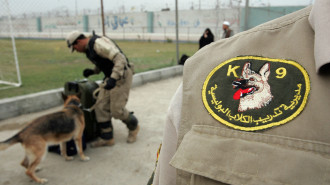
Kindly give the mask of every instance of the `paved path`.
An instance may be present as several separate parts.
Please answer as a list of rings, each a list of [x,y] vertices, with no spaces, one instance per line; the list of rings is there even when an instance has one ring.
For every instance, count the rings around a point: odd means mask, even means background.
[[[138,119],[141,127],[137,142],[130,144],[125,143],[128,131],[125,125],[117,120],[113,120],[115,145],[111,147],[106,147],[94,149],[87,147],[84,153],[92,159],[87,162],[81,162],[77,156],[73,161],[66,161],[59,155],[49,152],[41,164],[42,170],[36,174],[50,181],[46,184],[53,185],[145,185],[147,182],[153,170],[156,157],[156,153],[162,138],[166,114],[170,101],[177,88],[181,82],[182,76],[177,77],[146,84],[132,89],[127,107],[134,112]],[[25,174],[25,169],[19,165],[24,156],[24,151],[19,143],[6,150],[0,152],[0,185],[23,185],[36,184],[29,179]],[[45,111],[21,116],[1,121],[0,122],[0,140],[3,140],[13,135],[28,121],[38,116],[61,109],[61,107],[56,107]]]

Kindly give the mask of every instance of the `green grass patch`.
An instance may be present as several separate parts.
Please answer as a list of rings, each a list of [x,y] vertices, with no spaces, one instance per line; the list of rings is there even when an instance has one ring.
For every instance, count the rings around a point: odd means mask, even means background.
[[[77,53],[76,52],[72,53],[68,49],[64,40],[30,40],[16,39],[16,45],[21,75],[23,85],[20,87],[5,89],[0,90],[0,99],[43,91],[63,87],[65,82],[83,79],[82,72],[85,68],[94,68],[93,64],[86,58],[85,54]],[[176,56],[176,47],[175,43],[161,42],[144,42],[122,41],[117,41],[118,44],[129,59],[130,62],[134,63],[136,73],[177,65]],[[0,54],[0,79],[1,75],[10,70],[15,70],[13,52],[11,48],[11,41],[7,39],[0,39],[0,43],[1,49]],[[198,43],[180,43],[179,49],[180,51],[180,56],[184,53],[190,56],[194,54],[198,48]],[[103,74],[100,74],[89,77],[93,80],[99,80],[103,79]]]

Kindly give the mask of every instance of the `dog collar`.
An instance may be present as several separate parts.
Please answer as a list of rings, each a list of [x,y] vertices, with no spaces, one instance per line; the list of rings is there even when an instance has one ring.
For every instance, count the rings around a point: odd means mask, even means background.
[[[74,105],[80,108],[82,107],[82,105],[79,101],[73,100],[72,100],[67,104],[70,105]]]

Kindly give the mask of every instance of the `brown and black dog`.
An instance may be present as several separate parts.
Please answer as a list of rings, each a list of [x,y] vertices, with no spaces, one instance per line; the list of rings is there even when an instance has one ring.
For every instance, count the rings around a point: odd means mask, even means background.
[[[64,107],[61,111],[42,116],[32,121],[22,130],[12,137],[0,143],[0,150],[4,150],[16,143],[21,143],[25,150],[25,156],[21,164],[22,166],[26,168],[26,174],[35,181],[39,183],[43,183],[47,182],[47,179],[38,178],[35,174],[36,168],[46,153],[48,144],[53,144],[60,143],[61,153],[65,158],[67,160],[72,160],[73,158],[67,156],[66,149],[66,142],[73,138],[77,147],[77,150],[80,156],[81,160],[86,161],[90,158],[84,155],[82,147],[82,136],[85,126],[84,116],[83,111],[79,108],[80,100],[77,95],[72,95],[66,96],[62,94],[64,101]]]

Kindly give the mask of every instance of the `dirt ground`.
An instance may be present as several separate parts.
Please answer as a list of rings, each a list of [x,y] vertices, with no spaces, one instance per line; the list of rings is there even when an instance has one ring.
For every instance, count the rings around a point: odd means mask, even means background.
[[[128,131],[126,127],[121,121],[113,120],[115,145],[111,147],[93,148],[87,147],[84,153],[92,159],[87,162],[82,162],[77,155],[73,161],[66,161],[60,155],[53,153],[48,153],[40,166],[42,170],[36,174],[40,177],[48,179],[47,185],[146,185],[154,168],[157,150],[161,142],[166,115],[167,110],[171,99],[177,88],[181,82],[182,76],[176,77],[147,84],[132,89],[127,107],[130,110],[134,112],[138,119],[141,128],[136,142],[132,144],[126,143]],[[19,165],[24,156],[24,150],[19,143],[4,151],[0,151],[0,185],[23,185],[36,184],[29,179],[25,174],[25,169]],[[36,113],[24,115],[6,120],[0,121],[0,141],[4,140],[16,133],[23,126],[29,121],[41,115],[60,110],[62,107],[56,107],[51,109]]]

